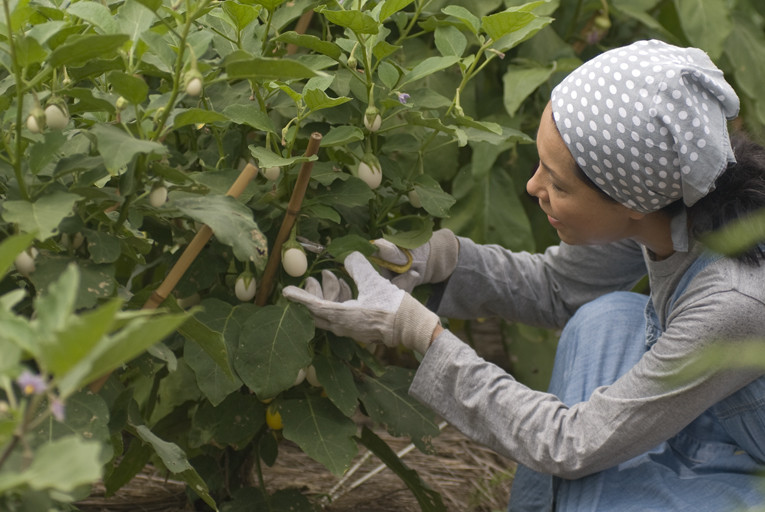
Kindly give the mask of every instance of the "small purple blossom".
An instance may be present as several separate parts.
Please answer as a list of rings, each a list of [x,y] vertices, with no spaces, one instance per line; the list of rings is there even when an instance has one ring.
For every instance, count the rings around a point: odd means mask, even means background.
[[[398,101],[402,104],[407,104],[407,102],[410,98],[410,95],[407,93],[398,93]]]
[[[56,398],[52,400],[50,406],[51,412],[57,421],[63,422],[65,417],[65,404],[60,398]]]
[[[45,379],[40,375],[34,374],[26,370],[15,380],[22,390],[24,394],[28,395],[37,394],[41,394],[48,388]]]

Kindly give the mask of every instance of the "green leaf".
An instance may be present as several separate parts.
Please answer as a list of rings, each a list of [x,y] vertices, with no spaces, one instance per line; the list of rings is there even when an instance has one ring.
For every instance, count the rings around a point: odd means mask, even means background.
[[[352,126],[343,125],[331,127],[327,134],[323,136],[321,143],[321,147],[345,146],[353,142],[357,142],[364,139],[364,133],[358,126]]]
[[[322,354],[318,354],[314,357],[313,364],[316,371],[316,375],[328,397],[337,408],[346,416],[351,417],[355,412],[358,406],[358,392],[355,386],[352,372],[344,362],[336,358]]]
[[[350,234],[339,237],[333,239],[327,247],[327,252],[337,261],[342,263],[347,256],[352,252],[356,251],[360,252],[366,256],[370,256],[377,250],[367,238],[354,234]]]
[[[109,373],[143,352],[152,345],[162,340],[180,326],[187,318],[187,314],[167,314],[160,311],[144,311],[133,313],[136,317],[130,319],[122,329],[111,335],[101,339],[98,344],[61,379],[59,386],[61,393],[65,395]]]
[[[39,446],[29,467],[21,473],[15,474],[6,473],[0,474],[0,493],[4,494],[11,489],[25,485],[36,490],[53,489],[64,492],[70,492],[83,485],[93,483],[101,477],[102,464],[99,459],[101,444],[97,442],[84,440],[77,436],[70,436]]]
[[[305,399],[285,400],[279,404],[279,411],[282,417],[284,425],[283,432],[285,438],[296,443],[306,454],[326,466],[329,471],[337,476],[342,475],[349,467],[354,457],[357,453],[357,446],[353,439],[356,432],[356,424],[341,412],[327,399],[313,395],[306,395]]]
[[[252,261],[257,268],[264,269],[267,258],[267,250],[266,239],[254,221],[252,212],[249,208],[230,196],[213,194],[203,196],[197,195],[190,195],[183,197],[171,196],[171,205],[177,208],[186,215],[197,221],[208,225],[214,232],[216,239],[222,243],[231,246],[235,256],[241,261]]]
[[[55,421],[48,421],[41,424],[34,432],[32,443],[39,446],[54,439],[58,439],[74,435],[90,441],[97,441],[105,443],[100,455],[101,463],[107,462],[113,454],[113,449],[110,442],[111,433],[109,428],[110,410],[103,397],[88,390],[81,390],[65,399],[65,416],[63,422]]]
[[[510,116],[514,116],[520,106],[538,87],[546,82],[552,75],[555,70],[555,65],[546,67],[533,67],[529,68],[514,66],[509,66],[507,71],[503,77],[504,90],[503,95],[505,109]]]
[[[234,362],[234,366],[243,382],[262,399],[272,398],[281,392],[292,387],[299,370],[309,365],[312,359],[310,343],[314,335],[313,318],[306,308],[289,302],[286,306],[267,306],[259,309],[246,321],[240,334],[239,345]]]
[[[81,233],[86,237],[88,250],[91,257],[91,261],[98,264],[103,263],[112,263],[118,260],[122,253],[122,249],[120,239],[108,233],[104,233],[99,231],[88,229],[83,229]]]
[[[168,149],[160,143],[138,139],[118,128],[110,125],[99,124],[92,127],[90,132],[95,135],[98,141],[98,151],[101,155],[108,170],[112,173],[117,173],[138,154],[145,154],[164,155]]]
[[[467,46],[467,38],[460,30],[453,26],[448,25],[437,27],[434,34],[435,44],[442,56],[454,56],[461,57]]]
[[[336,44],[328,41],[324,41],[316,36],[304,34],[299,34],[293,31],[289,31],[281,34],[274,40],[288,44],[293,44],[328,56],[336,60],[340,58],[343,52],[341,48]]]
[[[122,32],[127,33],[135,45],[140,37],[145,31],[149,30],[156,19],[156,16],[152,10],[138,1],[128,1],[123,3],[119,9],[115,18],[119,24]]]
[[[243,449],[265,423],[265,407],[254,395],[238,393],[231,393],[218,407],[207,403],[202,404],[193,417],[193,434],[206,444],[212,441],[221,446],[230,446],[236,449]]]
[[[268,117],[267,113],[260,109],[257,105],[251,104],[232,104],[223,109],[223,114],[234,123],[247,125],[257,130],[275,133],[277,132],[272,120]]]
[[[149,428],[144,425],[136,426],[137,435],[145,442],[152,446],[155,452],[160,458],[164,466],[171,472],[177,475],[188,484],[191,490],[197,494],[211,507],[215,510],[218,510],[214,500],[209,493],[207,485],[202,479],[190,463],[185,452],[175,443],[164,441],[153,433]]]
[[[765,208],[745,217],[730,222],[723,228],[714,232],[704,235],[700,240],[712,250],[721,254],[730,255],[737,255],[761,243],[765,238]]]
[[[370,418],[384,425],[389,433],[394,436],[409,436],[414,444],[423,452],[431,451],[430,440],[441,432],[434,420],[433,413],[407,394],[413,375],[413,371],[398,367],[389,367],[385,373],[379,378],[368,376],[358,384],[361,395],[361,399]]]
[[[374,193],[365,182],[357,178],[352,177],[344,181],[335,181],[327,190],[318,193],[315,199],[329,206],[337,206],[339,205],[349,207],[366,205],[374,197]]]
[[[80,284],[77,296],[76,309],[94,307],[99,300],[111,298],[115,292],[114,266],[107,264],[96,264],[89,260],[78,260],[74,258],[55,256],[46,256],[42,253],[37,259],[37,269],[31,274],[30,278],[36,289],[42,293],[65,271],[68,265],[74,264],[78,267],[80,275]]]
[[[379,20],[381,22],[383,22],[389,18],[389,17],[405,8],[414,1],[412,0],[385,0],[382,7],[380,11]]]
[[[454,190],[465,190],[465,197],[460,197],[451,211],[451,216],[442,222],[442,226],[449,228],[463,236],[467,236],[479,243],[496,243],[516,251],[526,250],[533,251],[535,246],[530,225],[524,209],[516,193],[514,184],[508,174],[496,168],[491,168],[491,171],[478,179],[470,172],[461,172],[454,182]]]
[[[17,224],[20,232],[35,233],[38,240],[45,240],[58,233],[58,227],[63,218],[73,215],[72,208],[81,196],[65,192],[57,191],[41,197],[34,202],[19,200],[6,201],[2,203],[3,211],[2,217],[7,222]]]
[[[226,70],[229,79],[233,80],[240,79],[248,79],[260,81],[266,81],[279,80],[284,81],[306,79],[321,75],[298,61],[285,58],[276,59],[260,58],[252,58],[243,60],[234,60],[226,65]]]
[[[467,9],[464,7],[456,5],[451,5],[442,9],[443,13],[456,18],[462,22],[465,27],[469,29],[472,33],[477,35],[481,25],[480,19],[474,15]]]
[[[250,5],[241,4],[231,0],[227,0],[222,3],[223,9],[236,28],[238,32],[240,32],[257,19],[261,11],[260,7],[254,7]]]
[[[701,48],[707,52],[711,59],[715,60],[719,58],[722,52],[725,41],[731,32],[733,27],[729,13],[728,3],[724,0],[673,0],[683,30],[689,41],[695,46]]]
[[[57,47],[50,55],[48,59],[48,64],[53,68],[64,66],[74,66],[86,64],[92,60],[104,56],[110,56],[126,42],[130,38],[124,34],[103,35],[87,34],[85,35],[74,35],[69,37],[66,42]]]
[[[433,219],[424,217],[412,217],[405,219],[397,219],[389,224],[389,228],[392,228],[392,232],[386,233],[383,235],[385,239],[403,248],[412,249],[422,246],[429,240],[432,234],[433,226]]]
[[[337,11],[329,10],[322,6],[315,10],[322,14],[327,20],[336,25],[347,28],[358,34],[377,34],[379,30],[379,23],[371,16],[363,12],[356,10]]]
[[[119,71],[111,71],[106,75],[107,81],[115,92],[134,104],[140,104],[145,100],[148,94],[148,84],[140,77]],[[76,5],[91,2],[81,2]]]
[[[725,54],[731,62],[737,86],[746,94],[762,105],[765,105],[765,99],[762,95],[762,85],[765,81],[765,68],[761,65],[765,58],[765,35],[759,25],[746,13],[733,11],[733,22],[736,29],[731,32],[725,43]]]
[[[421,203],[423,208],[431,215],[438,217],[448,217],[450,208],[457,201],[454,197],[444,191],[436,180],[429,176],[424,174],[418,176],[415,181],[414,188]]]
[[[374,454],[405,483],[415,497],[422,512],[439,512],[447,509],[440,494],[432,489],[421,478],[417,471],[408,467],[391,448],[388,444],[367,427],[363,426],[359,441]]]
[[[180,113],[175,116],[173,122],[173,127],[177,129],[184,126],[200,124],[210,124],[218,122],[224,122],[229,120],[227,116],[221,113],[209,110],[198,108],[191,108]]]
[[[317,89],[303,90],[303,98],[308,108],[312,111],[316,111],[327,108],[331,108],[345,103],[353,99],[349,97],[330,98],[324,91]]]
[[[35,232],[12,235],[0,242],[0,280],[6,275],[18,254],[27,249],[35,238]]]
[[[69,14],[77,17],[99,28],[106,34],[115,34],[120,32],[120,27],[112,12],[106,5],[96,2],[76,2],[68,7],[66,10]]]
[[[253,157],[257,160],[261,168],[266,168],[274,166],[287,167],[297,163],[301,163],[309,161],[314,161],[319,158],[315,155],[310,157],[300,156],[285,158],[277,154],[270,151],[264,147],[251,145],[249,148]]]
[[[553,18],[540,16],[533,19],[526,25],[509,33],[495,42],[491,49],[501,52],[506,52],[521,43],[529,39],[545,27],[552,23]]]
[[[433,56],[425,59],[404,75],[399,87],[403,87],[404,85],[424,78],[437,72],[447,68],[459,62],[460,58],[456,56]]]
[[[279,6],[287,0],[251,0],[256,4],[260,5],[264,7],[268,10],[272,12]]]

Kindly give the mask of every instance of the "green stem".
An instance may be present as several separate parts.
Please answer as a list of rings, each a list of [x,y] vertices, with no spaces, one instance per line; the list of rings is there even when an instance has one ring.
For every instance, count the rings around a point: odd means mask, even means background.
[[[24,178],[22,167],[22,129],[23,121],[22,117],[23,101],[24,92],[22,71],[16,58],[15,45],[13,37],[12,21],[9,4],[9,0],[3,0],[3,7],[5,16],[11,63],[16,84],[16,96],[17,104],[15,130],[15,155],[11,155],[14,171],[19,187],[21,197],[28,200],[29,195]]]
[[[425,0],[418,3],[414,14],[412,18],[408,24],[399,36],[399,37],[394,45],[399,45],[402,41],[408,37],[409,32],[413,29],[417,22],[422,12],[432,0]]]

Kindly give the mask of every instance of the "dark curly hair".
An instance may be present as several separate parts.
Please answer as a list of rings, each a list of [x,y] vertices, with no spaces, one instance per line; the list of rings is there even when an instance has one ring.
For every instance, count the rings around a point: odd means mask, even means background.
[[[753,141],[741,132],[731,135],[731,143],[736,159],[716,181],[714,190],[687,209],[690,234],[697,238],[707,233],[720,229],[732,221],[743,218],[765,208],[765,148]],[[738,260],[752,264],[759,264],[765,257],[764,239],[759,244],[735,256]]]

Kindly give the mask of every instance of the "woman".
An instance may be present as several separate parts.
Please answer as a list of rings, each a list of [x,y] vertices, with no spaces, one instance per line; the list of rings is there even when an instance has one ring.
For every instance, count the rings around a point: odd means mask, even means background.
[[[322,285],[311,279],[305,289],[285,288],[285,297],[304,303],[316,317],[317,326],[367,342],[400,344],[425,354],[409,392],[470,437],[521,463],[513,487],[510,510],[695,510],[742,510],[764,504],[765,428],[765,370],[758,367],[712,367],[696,364],[708,346],[734,350],[744,340],[765,339],[765,269],[762,251],[757,247],[734,259],[705,252],[697,236],[765,206],[765,151],[744,140],[732,147],[725,123],[738,113],[738,97],[702,50],[678,48],[658,41],[643,41],[604,53],[581,66],[556,87],[541,120],[536,142],[541,163],[527,185],[563,242],[542,254],[514,253],[495,246],[481,246],[441,229],[428,244],[415,250],[415,266],[406,274],[393,278],[394,286],[380,275],[357,253],[347,257],[346,268],[359,287],[358,299],[342,301],[338,280],[327,271]],[[453,318],[500,317],[550,327],[563,327],[548,394],[528,389],[499,368],[486,362],[439,324],[439,318],[407,294],[416,284],[440,283],[432,300],[439,315]],[[380,256],[393,261],[402,256],[393,245],[379,241]],[[628,292],[647,273],[651,296]]]

